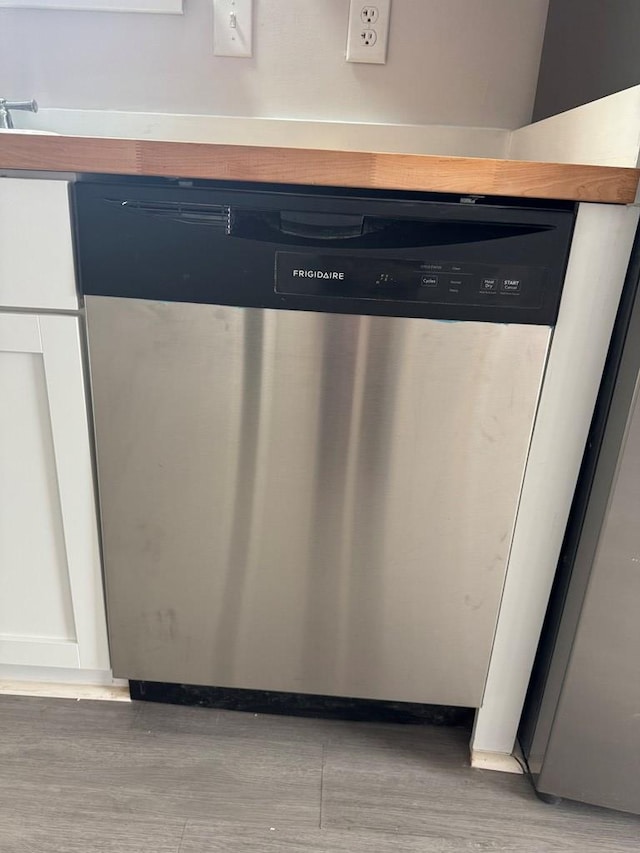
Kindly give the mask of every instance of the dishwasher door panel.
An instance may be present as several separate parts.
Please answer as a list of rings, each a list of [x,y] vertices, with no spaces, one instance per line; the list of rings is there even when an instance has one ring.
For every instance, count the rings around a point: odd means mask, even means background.
[[[550,336],[549,327],[332,314],[86,296],[86,303],[113,673],[133,679],[472,706],[480,706],[530,437]]]

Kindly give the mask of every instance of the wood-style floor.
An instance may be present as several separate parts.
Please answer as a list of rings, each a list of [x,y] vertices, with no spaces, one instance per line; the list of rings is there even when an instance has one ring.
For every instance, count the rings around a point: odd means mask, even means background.
[[[322,721],[140,703],[113,703],[0,696],[0,853],[258,853],[469,853],[475,851],[610,853],[640,850],[640,818],[566,802],[554,807],[539,802],[525,777],[471,769],[468,765],[468,732],[461,729]]]

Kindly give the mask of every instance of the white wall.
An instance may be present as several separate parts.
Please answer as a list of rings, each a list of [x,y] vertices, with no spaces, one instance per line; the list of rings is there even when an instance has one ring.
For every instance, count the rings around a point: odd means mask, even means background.
[[[639,163],[640,145],[640,84],[516,130],[511,135],[508,155],[510,159],[531,160],[611,166],[635,167]]]
[[[513,128],[526,124],[531,116],[544,30],[548,0],[393,0],[388,62],[386,66],[346,64],[344,60],[348,0],[255,0],[254,53],[253,59],[215,58],[212,53],[212,0],[185,0],[185,16],[14,9],[0,9],[0,97],[17,98],[35,97],[44,107],[56,107],[336,120]]]

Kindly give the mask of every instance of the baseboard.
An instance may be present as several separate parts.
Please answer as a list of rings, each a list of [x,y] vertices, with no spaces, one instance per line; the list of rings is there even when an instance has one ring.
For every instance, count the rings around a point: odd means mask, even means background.
[[[471,749],[471,766],[475,768],[522,775],[524,772],[524,762],[521,763],[516,754],[475,750]]]
[[[128,682],[122,679],[115,679],[110,670],[87,670],[56,667],[37,667],[10,665],[0,665],[0,695],[14,695],[119,701],[130,701]]]
[[[70,698],[88,700],[118,701],[131,702],[128,687],[122,686],[108,686],[37,682],[15,681],[0,681],[0,695],[11,695],[56,698]]]

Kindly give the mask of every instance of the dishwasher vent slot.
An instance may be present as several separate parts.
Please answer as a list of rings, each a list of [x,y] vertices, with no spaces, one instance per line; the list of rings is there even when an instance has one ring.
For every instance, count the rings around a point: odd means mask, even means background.
[[[148,201],[137,199],[121,199],[105,198],[106,203],[117,205],[127,211],[161,218],[189,225],[207,225],[222,228],[229,234],[230,228],[230,209],[228,205],[220,205],[178,201],[174,202],[163,201],[163,202]]]

